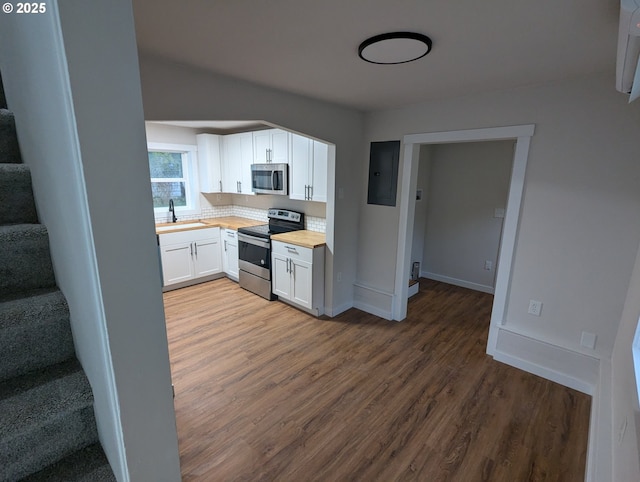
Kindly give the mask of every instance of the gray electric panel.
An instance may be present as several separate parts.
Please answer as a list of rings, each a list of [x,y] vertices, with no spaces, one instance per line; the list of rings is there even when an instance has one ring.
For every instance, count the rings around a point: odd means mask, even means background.
[[[368,185],[368,204],[373,204],[391,206],[395,206],[396,202],[398,171],[399,161],[400,141],[371,142],[370,150],[369,184]]]

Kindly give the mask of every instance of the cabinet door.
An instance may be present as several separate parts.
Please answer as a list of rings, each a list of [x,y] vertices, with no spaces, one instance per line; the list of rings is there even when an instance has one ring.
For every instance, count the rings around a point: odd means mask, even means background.
[[[195,278],[206,276],[222,272],[221,260],[220,239],[218,238],[212,238],[203,240],[194,241],[194,252],[193,257],[195,270],[194,274]]]
[[[161,259],[163,279],[163,285],[166,286],[177,283],[187,281],[194,278],[194,271],[192,259],[192,243],[181,243],[179,244],[169,245],[161,247]]]
[[[279,254],[272,253],[272,292],[282,298],[289,300],[291,299],[291,277],[288,269],[289,263],[289,258],[288,258]]]
[[[308,262],[299,260],[292,259],[290,265],[292,269],[291,274],[291,286],[290,301],[294,302],[308,309],[313,309],[312,300],[312,264]]]
[[[269,152],[271,148],[271,129],[266,130],[253,132],[253,139],[254,163],[265,163],[269,162]]]
[[[253,196],[251,174],[251,166],[253,162],[253,138],[252,133],[240,133],[240,159],[239,172],[240,192],[243,194],[249,194]]]
[[[327,182],[328,160],[328,145],[324,143],[316,141],[313,141],[313,169],[310,177],[311,179],[311,200],[315,201],[326,202],[327,200]]]
[[[309,169],[312,159],[312,140],[296,134],[291,134],[291,141],[290,178],[290,191],[289,196],[291,199],[306,200],[308,195],[309,175]]]
[[[276,163],[289,163],[289,139],[290,133],[280,129],[271,130],[271,152],[270,154],[271,162]]]
[[[222,192],[222,177],[220,136],[212,134],[196,134],[198,150],[198,164],[200,187],[200,191],[205,193],[214,192]]]
[[[240,170],[242,155],[242,143],[239,135],[233,134],[223,137],[222,175],[222,182],[223,192],[230,193],[238,193],[240,190]]]
[[[237,235],[236,231],[230,230],[224,230],[223,235],[222,257],[223,263],[223,271],[231,278],[237,281],[239,276],[238,257],[238,252]]]
[[[238,244],[228,244],[227,247],[228,270],[227,272],[233,279],[237,280],[239,276],[238,255]]]

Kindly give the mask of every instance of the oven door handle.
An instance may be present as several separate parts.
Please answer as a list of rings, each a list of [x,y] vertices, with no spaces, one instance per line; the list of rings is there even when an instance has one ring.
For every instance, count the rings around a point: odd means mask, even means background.
[[[252,245],[258,246],[263,248],[270,249],[270,241],[265,239],[249,235],[242,233],[238,233],[238,242],[245,242]]]

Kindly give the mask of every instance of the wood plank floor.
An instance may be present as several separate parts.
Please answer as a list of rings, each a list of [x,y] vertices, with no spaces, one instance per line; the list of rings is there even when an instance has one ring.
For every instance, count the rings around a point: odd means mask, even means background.
[[[588,396],[494,361],[485,352],[493,296],[422,279],[419,293],[410,299],[408,319],[401,323],[386,321],[353,309],[333,319],[316,319],[280,302],[269,302],[243,290],[226,278],[164,294],[183,481],[348,481],[584,481],[590,401]]]

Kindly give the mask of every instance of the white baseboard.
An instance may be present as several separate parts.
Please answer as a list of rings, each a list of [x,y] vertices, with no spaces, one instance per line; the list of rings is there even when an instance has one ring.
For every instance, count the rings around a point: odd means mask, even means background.
[[[494,287],[487,285],[480,284],[446,276],[441,275],[431,272],[421,271],[420,275],[425,278],[450,284],[457,286],[487,293],[494,294]]]
[[[590,395],[594,394],[599,377],[600,363],[599,359],[561,347],[537,340],[500,327],[498,334],[494,359]]]
[[[600,359],[600,373],[598,383],[592,398],[589,430],[587,460],[585,472],[585,482],[611,482],[613,477],[612,400],[611,392],[612,376],[612,368],[611,361],[607,359]]]
[[[392,315],[390,311],[386,311],[375,306],[361,302],[354,301],[354,307],[360,310],[388,320],[392,320]]]
[[[355,307],[354,306],[352,302],[347,302],[335,307],[331,307],[325,306],[325,314],[330,317],[335,317],[351,308]]]
[[[392,309],[394,296],[393,293],[388,292],[375,288],[358,283],[354,283],[354,299],[353,306],[356,308],[374,315],[379,316],[388,320],[392,320]]]

